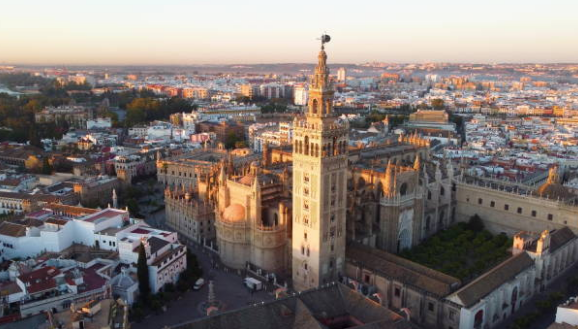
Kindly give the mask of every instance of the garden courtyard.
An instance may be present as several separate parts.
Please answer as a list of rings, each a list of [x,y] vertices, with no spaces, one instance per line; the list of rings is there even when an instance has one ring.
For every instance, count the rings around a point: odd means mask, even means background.
[[[464,283],[469,282],[506,259],[511,255],[512,240],[503,234],[493,235],[485,229],[479,217],[475,216],[467,223],[459,223],[435,234],[414,248],[401,252],[399,256],[458,278]]]

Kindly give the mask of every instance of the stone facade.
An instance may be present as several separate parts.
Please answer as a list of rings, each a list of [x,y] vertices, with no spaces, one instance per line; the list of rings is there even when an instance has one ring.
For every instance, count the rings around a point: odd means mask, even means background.
[[[484,178],[464,176],[457,183],[457,216],[459,221],[465,221],[477,214],[484,222],[487,229],[494,233],[505,233],[511,236],[519,231],[526,230],[537,232],[558,229],[567,226],[578,233],[578,207],[575,203],[575,196],[560,197],[556,195],[550,196],[537,194],[535,187]]]
[[[333,112],[333,86],[329,79],[329,70],[326,65],[327,56],[323,48],[318,55],[319,61],[310,85],[308,110],[305,118],[294,119],[293,162],[293,257],[292,261],[293,285],[296,290],[300,291],[316,287],[336,280],[344,274],[346,231],[346,187],[348,164],[348,124],[338,121]]]
[[[179,233],[180,237],[201,244],[214,240],[215,236],[214,217],[214,211],[212,203],[205,198],[200,197],[191,191],[165,189],[165,202],[166,224],[173,230]]]
[[[256,161],[249,168],[245,168],[244,173],[226,173],[225,166],[221,167],[216,212],[216,221],[217,243],[222,262],[229,267],[236,269],[243,269],[250,265],[270,272],[283,273],[289,268],[291,223],[291,203],[289,198],[288,181],[288,174],[286,170],[279,171],[261,167]]]

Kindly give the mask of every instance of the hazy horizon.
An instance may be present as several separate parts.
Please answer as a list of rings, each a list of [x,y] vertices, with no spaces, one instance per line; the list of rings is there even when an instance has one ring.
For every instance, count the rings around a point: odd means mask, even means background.
[[[260,64],[312,64],[320,44],[316,37],[325,31],[333,38],[327,47],[330,63],[357,64],[370,62],[405,63],[474,63],[478,64],[505,63],[553,63],[567,64],[578,63],[578,22],[575,18],[578,2],[565,0],[547,2],[514,0],[506,2],[492,0],[476,5],[453,0],[427,1],[367,1],[356,3],[337,1],[323,3],[298,0],[271,6],[270,2],[258,0],[239,2],[227,0],[218,2],[171,0],[162,2],[126,0],[121,2],[107,0],[96,2],[81,2],[69,0],[33,1],[3,3],[4,18],[0,21],[0,65],[143,66],[255,65]]]

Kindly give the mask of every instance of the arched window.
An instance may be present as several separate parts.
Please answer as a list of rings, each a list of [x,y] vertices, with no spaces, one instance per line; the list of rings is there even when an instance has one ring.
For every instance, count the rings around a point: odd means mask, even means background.
[[[440,189],[440,195],[443,196],[445,195],[445,188],[442,186]]]
[[[313,100],[311,104],[311,110],[312,114],[317,114],[318,110],[318,103],[317,99],[313,99]]]
[[[442,228],[444,223],[445,212],[443,211],[441,211],[439,215],[438,222],[438,229]]]
[[[481,328],[483,323],[484,314],[483,310],[479,310],[475,315],[474,322],[474,328],[477,329]]]
[[[330,154],[334,156],[337,155],[337,138],[335,137],[333,137],[332,150],[332,154]]]
[[[402,196],[406,195],[408,191],[407,192],[408,187],[407,183],[403,183],[400,188],[400,191],[399,192],[401,196]]]
[[[518,289],[519,288],[515,287],[512,292],[511,299],[511,303],[512,307],[511,311],[512,315],[515,311],[516,309],[516,307],[518,296]]]
[[[397,247],[397,252],[400,252],[411,247],[411,239],[410,234],[407,229],[403,229],[400,233],[398,238]]]
[[[304,141],[304,153],[305,155],[309,155],[309,140],[308,136],[305,136]]]

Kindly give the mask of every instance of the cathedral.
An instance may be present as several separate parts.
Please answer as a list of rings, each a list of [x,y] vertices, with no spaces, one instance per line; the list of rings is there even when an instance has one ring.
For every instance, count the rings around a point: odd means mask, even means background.
[[[202,245],[215,251],[226,268],[267,280],[274,276],[274,283],[298,291],[321,287],[333,282],[345,283],[389,309],[409,312],[413,323],[428,328],[466,328],[497,327],[525,301],[573,265],[578,257],[578,239],[574,233],[578,231],[576,197],[561,185],[557,168],[551,168],[547,181],[538,188],[466,175],[463,166],[430,152],[430,141],[416,133],[405,135],[384,135],[381,141],[360,148],[349,142],[349,124],[333,112],[333,81],[330,75],[324,44],[328,39],[323,38],[318,62],[310,81],[308,105],[304,113],[293,120],[293,141],[290,147],[275,147],[265,144],[260,155],[245,149],[228,150],[208,147],[165,159],[156,159],[158,179],[165,187],[166,224],[178,232],[181,239]],[[413,248],[434,234],[477,215],[492,234],[504,233],[515,238],[510,257],[469,283],[395,255],[405,250]],[[511,304],[508,309],[501,307],[507,300]]]
[[[429,141],[415,134],[386,139],[382,143],[365,148],[351,147],[348,138],[349,122],[340,120],[333,110],[333,83],[327,64],[327,55],[322,42],[317,65],[310,82],[308,106],[304,114],[295,118],[293,143],[290,150],[264,145],[262,155],[239,149],[229,152],[221,148],[206,148],[171,158],[157,161],[159,180],[166,186],[165,197],[167,225],[179,232],[184,239],[213,247],[217,250],[224,265],[235,270],[252,269],[276,274],[290,280],[295,290],[304,290],[342,279],[344,274],[346,244],[350,241],[395,253],[411,247],[455,221],[455,189],[451,183],[455,173],[450,162],[429,160]]]

